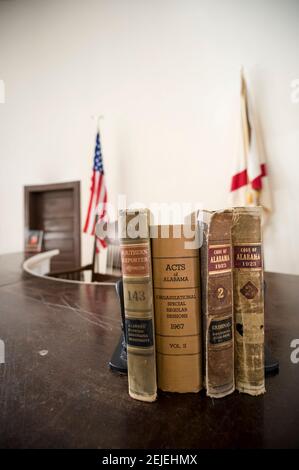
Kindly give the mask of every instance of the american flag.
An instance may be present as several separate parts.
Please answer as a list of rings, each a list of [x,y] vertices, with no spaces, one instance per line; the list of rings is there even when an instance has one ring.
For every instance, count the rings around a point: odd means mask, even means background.
[[[90,197],[87,215],[83,232],[95,236],[96,223],[107,218],[106,206],[107,200],[107,192],[105,183],[103,163],[99,130],[97,133],[94,158],[93,171],[91,180]],[[100,248],[106,248],[107,245],[104,239],[96,238],[96,251],[99,252]]]

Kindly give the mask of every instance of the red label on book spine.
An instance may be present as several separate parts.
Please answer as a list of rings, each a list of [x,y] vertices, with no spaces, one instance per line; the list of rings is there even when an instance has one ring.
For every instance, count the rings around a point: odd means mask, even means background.
[[[228,271],[231,269],[231,250],[230,245],[218,245],[210,246],[208,252],[208,264],[209,274],[218,273]]]
[[[241,269],[245,268],[252,269],[262,269],[262,261],[261,244],[256,244],[254,245],[234,245],[234,267]]]
[[[140,245],[142,244],[134,245],[121,245],[121,253],[122,267],[123,275],[134,276],[149,276],[150,272],[150,252],[148,244]]]

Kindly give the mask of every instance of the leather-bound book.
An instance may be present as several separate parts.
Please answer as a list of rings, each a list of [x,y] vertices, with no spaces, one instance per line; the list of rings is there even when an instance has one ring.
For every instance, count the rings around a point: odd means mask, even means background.
[[[122,268],[124,297],[127,352],[129,394],[133,398],[144,401],[151,402],[155,400],[157,396],[156,363],[155,352],[154,312],[151,258],[151,249],[149,233],[149,211],[145,210],[133,210],[119,211],[119,232]]]
[[[232,211],[221,211],[213,212],[203,211],[198,214],[198,220],[203,234],[203,244],[201,250],[201,270],[203,327],[204,359],[204,381],[207,395],[216,398],[222,397],[231,393],[235,390],[234,375],[234,352],[233,329],[233,303],[232,292],[233,288],[232,269],[232,252],[231,235]]]
[[[189,247],[193,244],[190,238],[186,239],[182,226],[157,226],[152,236],[152,250],[156,333],[156,344],[158,383],[158,387],[165,391],[185,393],[186,392],[198,392],[202,387],[201,346],[200,297],[200,284],[199,251],[198,246]]]
[[[261,207],[247,207],[245,208],[235,208],[233,212],[232,238],[233,246],[234,307],[235,331],[235,377],[237,390],[252,395],[258,395],[265,392],[264,357],[264,296],[263,273],[262,238],[261,225]]]

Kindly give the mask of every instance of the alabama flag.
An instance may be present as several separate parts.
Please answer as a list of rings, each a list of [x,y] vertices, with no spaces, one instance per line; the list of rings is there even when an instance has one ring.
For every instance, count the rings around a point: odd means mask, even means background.
[[[253,206],[258,205],[263,207],[267,211],[271,211],[272,209],[266,161],[261,134],[254,113],[252,99],[248,92],[245,79],[241,70],[240,105],[240,117],[238,120],[238,136],[237,159],[235,171],[232,177],[230,192],[232,206]]]

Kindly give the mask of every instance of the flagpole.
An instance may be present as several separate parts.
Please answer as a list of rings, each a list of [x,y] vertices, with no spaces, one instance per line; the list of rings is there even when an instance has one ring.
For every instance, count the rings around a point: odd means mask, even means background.
[[[96,141],[93,165],[92,184],[90,191],[90,197],[86,221],[84,227],[84,232],[93,235],[96,241],[95,227],[97,223],[97,219],[95,213],[99,203],[105,203],[107,199],[107,193],[104,178],[104,174],[101,150],[101,145],[100,140],[101,136],[100,127],[100,121],[105,118],[101,113],[96,115],[91,115],[90,118],[96,122]],[[98,237],[99,244],[95,243],[95,248],[94,265],[96,269],[96,272],[99,271],[100,261],[100,257],[98,255],[100,251],[99,247],[104,248],[107,246],[105,241]]]
[[[97,262],[97,272],[100,272],[101,270],[101,258],[102,260],[101,254],[106,253],[106,260],[104,272],[107,273],[107,250],[104,250],[104,252],[103,251],[99,251],[97,254],[96,260]],[[104,119],[104,115],[101,114],[96,116],[97,122],[97,132],[99,135],[99,139],[101,142],[101,136],[100,121]]]
[[[98,115],[91,115],[91,119],[96,120],[96,125],[97,131],[100,135],[101,134],[100,129],[100,121],[104,119],[104,115],[100,114]]]
[[[248,105],[248,101],[247,86],[244,74],[244,69],[242,65],[241,68],[240,74],[241,82],[241,113],[242,123],[243,141],[244,151],[246,166],[248,169],[248,156],[251,140],[251,128],[249,118]],[[246,196],[247,202],[250,206],[255,202],[254,199],[255,199],[253,190],[247,187]]]
[[[104,116],[102,115],[98,115],[97,118],[97,129],[99,134],[101,135],[100,128],[100,121],[104,119]]]

